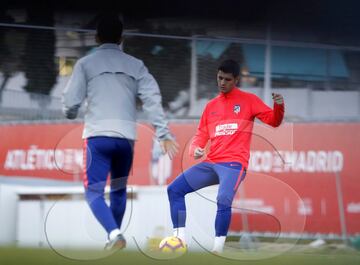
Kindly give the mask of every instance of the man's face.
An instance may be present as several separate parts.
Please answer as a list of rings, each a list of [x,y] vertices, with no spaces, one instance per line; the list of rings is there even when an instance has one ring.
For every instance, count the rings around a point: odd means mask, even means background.
[[[217,80],[219,91],[226,94],[227,93],[231,91],[233,87],[235,87],[239,80],[239,77],[234,77],[233,74],[230,73],[226,73],[220,70],[217,74]]]

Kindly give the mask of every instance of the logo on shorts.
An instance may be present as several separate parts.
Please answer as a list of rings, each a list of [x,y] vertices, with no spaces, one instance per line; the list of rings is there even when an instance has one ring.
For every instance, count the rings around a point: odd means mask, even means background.
[[[240,111],[240,105],[234,105],[234,106],[233,110],[235,114],[238,114]]]

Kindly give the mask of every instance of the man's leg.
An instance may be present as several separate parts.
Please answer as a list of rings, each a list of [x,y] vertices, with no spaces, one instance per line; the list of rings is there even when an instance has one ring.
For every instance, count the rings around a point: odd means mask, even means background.
[[[241,182],[245,178],[246,171],[240,163],[234,162],[229,163],[220,163],[215,165],[214,168],[219,177],[219,187],[217,199],[217,212],[215,222],[215,231],[216,233],[213,251],[216,252],[222,252],[225,241],[229,227],[231,219],[231,208],[233,199],[236,192]]]
[[[107,205],[104,198],[104,191],[108,174],[110,169],[111,157],[111,138],[99,137],[93,137],[85,140],[84,145],[84,161],[86,161],[84,171],[84,175],[85,197],[90,207],[92,212],[96,218],[104,228],[109,235],[111,231],[117,228],[117,224],[110,209]]]
[[[121,249],[126,247],[126,241],[123,235],[121,234],[120,229],[125,211],[126,207],[127,191],[127,181],[133,158],[133,141],[121,138],[114,138],[112,143],[113,145],[111,164],[111,172],[110,195],[110,208],[114,219],[116,223],[116,227],[111,231],[108,236],[109,240],[104,249]]]
[[[110,203],[110,207],[118,227],[120,230],[126,207],[127,191],[127,181],[130,170],[132,165],[133,157],[133,141],[120,138],[116,140],[116,150],[113,155],[113,158],[111,164],[111,180]]]
[[[185,233],[186,211],[185,198],[184,198],[186,194],[197,190],[207,186],[218,184],[218,178],[213,169],[211,164],[202,162],[190,168],[183,173],[178,176],[168,187],[167,191],[170,204],[170,210],[174,231],[174,235],[185,241]]]

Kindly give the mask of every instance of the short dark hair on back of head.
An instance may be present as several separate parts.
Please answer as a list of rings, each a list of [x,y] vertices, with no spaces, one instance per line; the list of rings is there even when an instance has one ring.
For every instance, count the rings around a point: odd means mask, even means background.
[[[222,62],[218,68],[218,71],[221,71],[225,73],[231,73],[234,77],[238,77],[240,74],[240,65],[235,61],[230,59]]]
[[[96,33],[98,38],[101,43],[117,43],[121,40],[123,29],[123,24],[119,18],[119,16],[115,14],[105,14],[101,15],[97,23],[96,28]]]

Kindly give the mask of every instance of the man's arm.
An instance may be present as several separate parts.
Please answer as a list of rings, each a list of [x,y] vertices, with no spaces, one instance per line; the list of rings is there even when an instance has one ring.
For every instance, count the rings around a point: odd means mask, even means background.
[[[171,160],[178,151],[178,144],[174,140],[169,130],[168,125],[162,105],[162,100],[159,87],[156,81],[152,75],[148,71],[146,67],[143,64],[140,73],[138,81],[138,95],[142,102],[144,111],[146,112],[153,126],[154,126],[156,135],[160,142],[161,147],[164,153],[168,153]]]
[[[269,108],[266,104],[264,104],[257,96],[252,103],[252,108],[254,116],[261,120],[263,122],[274,127],[278,127],[281,123],[283,119],[284,115],[284,101],[282,95],[273,93],[274,107],[273,109]]]
[[[207,125],[207,109],[206,107],[202,115],[195,135],[193,138],[189,148],[189,155],[195,158],[196,159],[201,158],[204,154],[204,149],[209,139],[209,135]]]
[[[86,81],[85,74],[80,63],[77,62],[74,67],[73,73],[64,90],[62,96],[63,112],[67,119],[73,119],[77,118],[78,110],[86,96]]]

